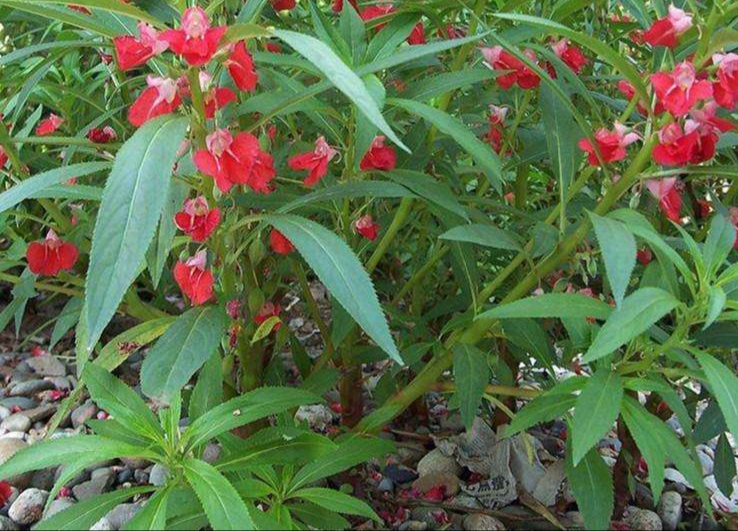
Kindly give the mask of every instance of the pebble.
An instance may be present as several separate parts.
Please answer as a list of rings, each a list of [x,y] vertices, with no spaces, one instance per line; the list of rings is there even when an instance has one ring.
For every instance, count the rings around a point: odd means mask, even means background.
[[[394,491],[394,482],[388,477],[383,477],[376,488],[380,492],[388,492],[390,493]]]
[[[123,503],[117,506],[106,515],[105,517],[114,529],[122,529],[136,514],[141,508],[140,504]]]
[[[0,406],[0,421],[3,421],[11,415],[11,410],[3,406]]]
[[[417,466],[417,471],[420,477],[434,473],[443,473],[457,476],[461,470],[455,458],[444,455],[437,447],[421,459]]]
[[[34,400],[27,397],[17,396],[11,396],[11,397],[0,399],[0,406],[10,409],[16,407],[23,411],[37,407],[38,403]]]
[[[58,499],[53,500],[44,514],[44,519],[47,519],[71,507],[76,503],[74,499],[68,497],[56,498]]]
[[[463,526],[466,531],[504,531],[505,529],[504,525],[497,519],[491,516],[482,514],[470,514],[464,519]]]
[[[635,508],[631,508],[631,513],[626,519],[626,523],[633,529],[644,531],[663,531],[663,525],[661,519],[658,514],[648,510],[639,509]]]
[[[115,529],[106,517],[102,517],[101,519],[90,528],[90,531],[111,531],[115,530]]]
[[[72,426],[76,429],[84,425],[86,421],[92,419],[97,414],[98,410],[97,406],[89,400],[75,409],[71,415]]]
[[[0,466],[4,463],[17,452],[28,446],[23,440],[14,438],[4,438],[0,440]],[[27,487],[33,477],[33,473],[31,472],[11,477],[7,481],[12,485],[19,488],[23,488]]]
[[[46,380],[32,380],[30,381],[18,383],[9,389],[9,396],[14,397],[28,397],[37,393],[48,390],[53,389],[53,383]]]
[[[414,520],[409,520],[399,525],[398,531],[425,531],[428,529],[428,525],[426,522],[422,522]]]
[[[0,424],[0,430],[5,430],[9,432],[27,432],[31,428],[32,422],[24,413],[16,413],[3,420]]]
[[[48,493],[39,489],[31,488],[22,492],[13,503],[8,511],[8,515],[15,523],[23,525],[30,525],[39,521],[42,517],[44,506],[48,497]]]
[[[213,464],[220,458],[222,451],[220,445],[213,443],[208,443],[204,449],[202,458],[206,463]]]
[[[19,528],[16,523],[9,518],[5,516],[0,516],[0,531],[17,531]]]
[[[439,525],[438,521],[436,520],[436,516],[440,513],[446,514],[443,510],[431,507],[417,507],[411,510],[411,519],[417,521],[422,522],[427,524],[427,529],[433,530],[438,529]]]
[[[682,497],[678,492],[668,491],[663,493],[657,508],[657,512],[663,524],[663,529],[666,531],[675,531],[682,517]]]
[[[79,501],[90,499],[103,493],[112,485],[116,474],[111,468],[97,469],[92,474],[90,480],[77,485],[72,488],[75,498]]]
[[[423,493],[426,493],[433,488],[440,485],[444,485],[446,496],[454,496],[459,492],[460,486],[459,480],[455,475],[444,473],[435,473],[422,476],[413,482],[412,487]]]
[[[169,477],[169,473],[167,469],[163,465],[159,464],[155,464],[152,468],[149,474],[149,484],[160,487],[165,485]]]
[[[127,483],[133,480],[133,469],[126,466],[117,473],[116,482],[119,484]]]
[[[56,467],[37,470],[34,473],[30,483],[30,486],[41,490],[50,491],[53,487],[55,480]]]
[[[57,410],[57,406],[50,404],[46,404],[30,409],[24,410],[22,414],[29,418],[33,424],[46,419],[52,416]]]
[[[391,464],[384,468],[383,474],[389,478],[395,483],[402,484],[411,482],[418,478],[418,474],[413,470],[401,465]]]
[[[144,484],[148,484],[149,482],[149,474],[143,470],[137,468],[134,472],[134,479],[137,483],[142,485]]]
[[[27,360],[26,362],[33,372],[41,376],[56,377],[63,377],[66,373],[66,368],[62,362],[61,362],[55,357],[51,355],[42,355],[44,356],[33,357]]]

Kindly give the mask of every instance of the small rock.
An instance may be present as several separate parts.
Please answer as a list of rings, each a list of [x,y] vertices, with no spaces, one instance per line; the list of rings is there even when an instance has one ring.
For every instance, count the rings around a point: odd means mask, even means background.
[[[38,403],[34,400],[30,398],[21,396],[12,396],[0,400],[0,406],[10,409],[16,407],[23,411],[37,407]]]
[[[134,479],[137,483],[141,485],[148,484],[149,482],[149,474],[143,470],[141,469],[136,469],[134,472]]]
[[[663,529],[667,531],[675,531],[681,519],[682,513],[682,498],[680,494],[676,492],[671,491],[669,492],[664,492],[658,504],[657,512],[660,517],[663,524]]]
[[[76,429],[83,425],[97,414],[98,410],[97,406],[89,400],[74,410],[71,415],[72,426]]]
[[[426,522],[422,522],[414,520],[409,520],[399,525],[398,531],[425,531],[428,529],[428,525]]]
[[[5,419],[0,425],[0,430],[5,430],[9,432],[27,432],[31,428],[32,424],[31,420],[23,413],[16,413]]]
[[[421,459],[417,466],[417,470],[420,477],[434,473],[443,473],[457,476],[460,471],[460,467],[454,458],[446,456],[438,449],[434,449]]]
[[[636,504],[638,508],[650,510],[654,510],[655,506],[654,505],[653,495],[650,488],[640,483],[636,483],[635,498]]]
[[[167,469],[163,465],[159,464],[155,464],[152,468],[149,474],[149,484],[160,487],[165,485],[169,477],[169,473]]]
[[[28,397],[47,390],[53,389],[53,383],[46,380],[30,380],[32,381],[22,382],[17,384],[12,387],[9,392],[9,396],[14,397]]]
[[[706,452],[697,450],[697,454],[701,464],[702,472],[703,476],[708,476],[713,474],[714,467],[714,463],[712,458]]]
[[[450,500],[451,504],[459,507],[471,509],[482,509],[482,506],[478,499],[474,497],[464,493],[463,493]]]
[[[136,514],[141,508],[140,504],[123,503],[117,506],[106,515],[105,517],[114,529],[122,529]]]
[[[23,525],[30,525],[39,521],[42,516],[44,507],[49,493],[34,488],[30,488],[22,492],[11,506],[7,514],[15,523]]]
[[[383,477],[381,481],[377,484],[377,490],[380,492],[386,492],[390,493],[394,491],[394,482],[388,477]]]
[[[28,446],[23,440],[12,438],[0,439],[0,466],[4,463],[17,452]],[[10,478],[6,481],[12,485],[19,488],[25,488],[30,482],[33,476],[32,472],[21,474]]]
[[[313,429],[320,431],[324,431],[327,427],[331,425],[333,421],[333,414],[329,407],[321,404],[315,405],[304,405],[299,408],[295,415],[295,420],[299,423],[305,422]]]
[[[64,497],[53,500],[44,514],[44,519],[47,519],[54,515],[59,513],[74,505],[75,505],[76,501],[71,498]]]
[[[40,421],[45,420],[53,415],[57,411],[57,406],[50,404],[46,404],[34,408],[23,411],[23,415],[24,415],[30,419],[33,424]]]
[[[39,470],[34,472],[33,476],[30,483],[30,486],[41,490],[50,491],[53,487],[55,480],[56,467],[52,467]]]
[[[411,512],[411,519],[417,521],[426,523],[429,530],[434,530],[439,528],[439,522],[449,519],[443,510],[431,507],[416,507]]]
[[[441,485],[445,487],[445,492],[446,496],[455,496],[459,491],[460,486],[458,478],[454,475],[443,473],[435,473],[422,476],[413,482],[412,486],[421,492],[426,493],[433,488]]]
[[[565,513],[565,516],[569,521],[572,526],[579,529],[584,529],[585,525],[583,517],[580,512],[576,511],[570,511]]]
[[[16,531],[20,528],[10,518],[0,515],[0,531]]]
[[[470,531],[504,531],[505,529],[504,525],[497,519],[491,516],[482,514],[469,514],[464,520],[463,525],[465,530]]]
[[[384,475],[389,478],[395,483],[402,484],[411,482],[418,478],[418,474],[414,471],[402,465],[390,464],[383,471]]]
[[[116,474],[112,469],[106,468],[108,469],[100,469],[92,475],[90,480],[79,484],[72,488],[75,497],[78,501],[82,501],[90,499],[103,493],[111,486]]]
[[[222,452],[220,445],[213,443],[208,443],[204,449],[202,458],[206,463],[212,464],[216,462],[220,457]]]
[[[121,462],[132,469],[139,469],[146,468],[149,462],[147,460],[140,458],[134,458],[122,457]]]
[[[662,531],[663,527],[662,522],[658,514],[651,511],[635,508],[631,508],[631,512],[626,519],[626,523],[630,526],[631,529],[635,529],[643,531]]]
[[[11,415],[11,413],[10,409],[6,408],[7,407],[0,406],[0,421],[3,421]]]
[[[115,529],[106,517],[103,517],[90,528],[90,531],[112,531]]]
[[[119,485],[124,483],[129,482],[133,479],[133,470],[129,467],[125,467],[117,473],[116,481]]]
[[[43,356],[33,357],[27,360],[28,365],[34,373],[42,376],[55,377],[60,377],[66,375],[66,368],[63,363],[58,360],[54,355],[44,355]]]

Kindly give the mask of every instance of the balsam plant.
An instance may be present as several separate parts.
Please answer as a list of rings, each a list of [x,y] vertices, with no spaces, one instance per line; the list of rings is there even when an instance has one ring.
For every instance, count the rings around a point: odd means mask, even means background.
[[[344,495],[307,486],[381,451],[377,442],[362,436],[379,430],[411,408],[422,414],[424,394],[435,389],[452,395],[468,428],[486,397],[496,406],[490,421],[505,437],[559,417],[568,421],[567,476],[588,527],[605,528],[624,513],[633,479],[647,480],[657,499],[664,487],[664,467],[673,461],[711,511],[694,445],[719,437],[715,481],[730,496],[736,469],[726,432],[738,437],[737,380],[728,354],[738,348],[737,187],[735,102],[738,97],[737,7],[724,0],[541,1],[485,0],[456,1],[132,0],[0,0],[5,51],[0,60],[0,160],[5,190],[0,196],[5,248],[0,279],[13,286],[0,325],[19,328],[30,299],[69,297],[53,328],[55,341],[73,328],[81,386],[59,407],[51,432],[87,389],[114,418],[91,426],[115,456],[136,455],[167,466],[172,480],[150,500],[138,523],[153,527],[188,525],[206,516],[214,528],[257,526],[348,526],[325,508],[371,517],[370,508]],[[344,434],[334,442],[292,426],[286,410],[319,399],[287,387],[280,354],[288,348],[307,389],[340,391]],[[283,294],[296,290],[323,343],[319,356],[310,357],[286,324]],[[159,421],[133,393],[108,375],[135,351],[151,345],[140,374],[142,392],[161,406]],[[278,450],[298,441],[325,458],[351,444],[370,445],[320,477],[301,456]],[[54,441],[33,447],[0,468],[5,477],[58,457]],[[192,443],[187,439],[240,399],[263,414],[230,422]],[[595,446],[615,426],[623,447],[613,469],[606,467]],[[327,321],[310,287],[317,278],[330,293],[332,316]],[[364,367],[371,364],[381,377],[369,405],[363,400]],[[199,459],[203,444],[218,438],[225,460],[211,465]],[[117,313],[139,322],[112,340],[104,333]],[[189,428],[178,429],[182,398],[192,380]],[[681,438],[665,422],[674,416],[685,437]],[[112,389],[127,399],[119,404],[104,396]],[[560,367],[577,373],[563,380]]]

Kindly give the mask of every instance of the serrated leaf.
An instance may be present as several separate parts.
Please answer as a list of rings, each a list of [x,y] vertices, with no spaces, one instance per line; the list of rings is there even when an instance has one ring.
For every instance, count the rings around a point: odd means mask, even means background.
[[[369,336],[393,359],[399,363],[403,363],[391,334],[371,280],[356,256],[344,241],[328,230],[312,221],[292,215],[271,215],[264,219],[286,236],[294,245],[328,290]]]
[[[622,417],[638,448],[641,452],[648,466],[648,475],[649,483],[653,493],[654,499],[660,499],[664,484],[664,471],[667,457],[659,438],[655,437],[649,428],[649,419],[643,417],[642,411],[624,406],[622,409]]]
[[[565,212],[565,206],[568,201],[568,190],[578,165],[580,154],[577,148],[577,142],[582,135],[570,110],[564,106],[548,85],[543,84],[540,89],[540,104],[542,109],[546,109],[542,116],[548,151],[555,174],[558,180],[559,196],[562,212]]]
[[[148,246],[154,235],[166,198],[160,191],[167,188],[180,144],[184,138],[189,122],[185,117],[163,116],[145,123],[118,151],[114,165],[104,190],[93,237],[85,296],[84,319],[88,333],[83,348],[86,355],[90,353],[117,309],[125,293],[139,272]]]
[[[620,404],[623,393],[622,381],[619,375],[614,371],[598,369],[588,381],[577,400],[572,427],[572,461],[577,466],[583,458],[612,427],[617,419],[620,409]]]
[[[456,393],[459,399],[461,414],[462,419],[467,429],[471,428],[473,422],[490,377],[490,370],[486,354],[472,345],[457,343],[454,347],[453,368],[454,378],[456,385]]]
[[[646,287],[638,290],[626,298],[621,306],[613,312],[601,328],[592,344],[583,358],[583,362],[588,363],[608,355],[638,336],[647,331],[658,321],[673,310],[680,303],[673,295],[661,289]]]
[[[568,452],[566,463],[566,474],[587,529],[608,529],[614,506],[613,485],[611,473],[609,468],[595,449],[591,449],[584,457],[578,465],[574,466],[571,459],[571,452]]]
[[[346,514],[361,516],[379,522],[380,520],[374,511],[365,502],[341,492],[341,491],[315,487],[302,489],[293,494],[294,497],[304,499],[317,505],[335,512]]]
[[[550,318],[585,318],[590,317],[600,319],[606,319],[612,312],[612,307],[597,299],[580,294],[572,293],[550,293],[523,299],[509,303],[500,305],[479,315],[476,319]]]
[[[731,497],[733,493],[733,480],[736,475],[736,465],[733,450],[725,434],[726,433],[722,433],[719,438],[715,453],[714,467],[714,471],[716,483],[721,492],[727,497]]]
[[[712,279],[715,274],[723,264],[726,259],[732,250],[736,239],[736,229],[727,216],[721,214],[717,214],[713,216],[708,234],[703,247],[702,254],[708,279]]]
[[[303,433],[293,437],[285,436],[253,444],[248,440],[236,451],[221,459],[215,465],[220,471],[233,471],[244,470],[250,467],[260,467],[265,465],[286,464],[301,464],[310,462],[322,456],[333,452],[338,447],[329,439],[314,433]]]
[[[147,355],[141,368],[141,389],[146,395],[166,402],[183,388],[206,361],[213,356],[228,325],[228,316],[219,306],[194,307],[182,314],[157,342]]]
[[[703,352],[695,351],[694,354],[703,370],[711,391],[722,411],[726,424],[734,438],[738,438],[738,380],[733,371],[711,355]]]
[[[511,424],[505,429],[504,436],[510,437],[531,427],[537,424],[553,420],[563,416],[574,407],[577,397],[572,395],[566,394],[564,395],[556,394],[554,395],[544,395],[536,398],[525,406],[524,408],[517,412]]]
[[[142,508],[138,510],[131,520],[122,527],[123,531],[153,530],[166,529],[167,508],[170,492],[170,488],[165,488],[154,493]]]
[[[189,416],[191,421],[200,417],[221,403],[223,399],[223,377],[222,362],[220,354],[216,353],[204,364],[199,373],[197,382],[190,397],[189,406]]]
[[[516,236],[512,233],[498,228],[491,225],[481,224],[470,224],[455,227],[445,232],[438,237],[441,239],[473,243],[487,247],[499,249],[520,251],[522,248]]]
[[[727,300],[727,296],[723,289],[717,286],[710,286],[709,291],[708,311],[703,328],[704,331],[715,322],[722,312],[725,307]]]
[[[615,301],[618,307],[622,305],[632,273],[635,267],[637,250],[635,238],[625,225],[619,221],[589,213],[590,218],[592,221],[603,256],[606,270]]]
[[[70,330],[75,326],[79,318],[83,303],[83,299],[78,297],[74,297],[69,299],[60,313],[53,329],[49,345],[49,350],[52,350],[61,338]]]

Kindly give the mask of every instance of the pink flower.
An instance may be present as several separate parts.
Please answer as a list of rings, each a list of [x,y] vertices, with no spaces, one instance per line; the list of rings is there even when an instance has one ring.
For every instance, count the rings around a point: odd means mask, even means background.
[[[717,75],[718,81],[713,84],[713,90],[715,101],[721,106],[728,109],[733,109],[738,99],[738,54],[732,53],[726,54],[717,54],[713,55],[713,62],[717,67]]]
[[[424,23],[418,22],[414,27],[407,39],[408,44],[413,45],[421,45],[426,43]]]
[[[129,109],[128,114],[128,120],[135,127],[139,127],[149,120],[158,116],[171,113],[179,107],[181,103],[181,99],[178,93],[178,84],[176,80],[151,76],[147,76],[147,82],[148,88],[144,89],[137,99]]]
[[[360,169],[364,171],[371,170],[390,171],[394,169],[396,165],[396,154],[395,149],[391,146],[385,146],[385,136],[377,136],[373,141],[369,149],[363,157],[360,164]]]
[[[339,153],[328,144],[323,136],[316,139],[314,151],[300,154],[293,157],[288,160],[288,165],[294,170],[309,170],[309,174],[303,183],[307,186],[312,186],[319,182],[322,177],[326,175],[330,161]]]
[[[659,131],[659,144],[653,149],[653,160],[659,164],[671,166],[681,166],[689,163],[692,157],[692,154],[699,139],[699,135],[693,121],[688,130],[683,129],[681,125],[677,123],[673,123],[669,124]]]
[[[697,80],[695,67],[692,63],[685,61],[676,65],[672,73],[661,72],[651,75],[651,81],[658,101],[675,117],[685,116],[699,101],[712,97],[712,85],[708,80]]]
[[[232,49],[230,54],[224,64],[228,69],[229,73],[237,87],[242,91],[251,91],[255,90],[258,80],[258,75],[255,70],[253,59],[246,47],[244,41],[239,41]]]
[[[174,217],[175,225],[182,231],[189,236],[196,242],[203,242],[208,238],[219,224],[220,220],[220,210],[216,207],[210,210],[207,200],[202,195],[192,199],[185,200],[182,210],[176,213]]]
[[[680,213],[682,202],[681,195],[679,189],[679,183],[677,177],[671,177],[658,180],[649,180],[645,183],[649,191],[659,202],[659,206],[669,219],[677,224],[680,220]]]
[[[188,259],[184,262],[178,261],[175,265],[173,272],[174,278],[183,293],[189,299],[192,306],[202,305],[213,297],[213,289],[214,279],[211,271],[206,268],[207,256],[205,250],[201,250],[194,256]]]
[[[64,123],[64,119],[60,117],[53,113],[52,113],[38,125],[36,129],[36,135],[41,136],[47,136],[52,134],[58,130],[60,126]]]
[[[647,31],[643,32],[643,40],[653,46],[662,46],[672,48],[678,46],[678,37],[687,31],[692,27],[692,15],[688,14],[684,11],[671,4],[668,9],[668,16],[664,18],[657,20]]]
[[[374,222],[371,215],[368,214],[356,220],[354,224],[354,228],[357,233],[366,238],[373,241],[377,238],[380,225]]]
[[[174,30],[167,30],[162,33],[162,38],[168,42],[171,50],[175,53],[182,56],[191,66],[200,66],[206,64],[216,53],[221,40],[227,28],[223,26],[212,28],[207,15],[200,7],[189,7],[182,16],[180,29]]]
[[[627,154],[626,147],[640,139],[637,133],[629,132],[625,126],[615,121],[613,132],[601,127],[595,134],[595,140],[603,162],[608,163],[623,160]],[[598,158],[594,147],[588,138],[584,138],[578,142],[578,147],[588,154],[588,162],[594,166],[599,166],[600,162]]]
[[[500,46],[495,46],[488,48],[482,48],[481,51],[489,67],[494,70],[512,71],[499,76],[495,79],[502,89],[510,89],[516,82],[521,89],[529,89],[537,87],[540,82],[539,76],[521,61]],[[528,59],[535,63],[538,59],[532,50],[525,50],[524,53]]]
[[[151,58],[165,51],[169,47],[169,43],[160,37],[160,33],[148,24],[143,22],[139,22],[138,27],[139,35],[138,39],[130,35],[120,36],[113,39],[118,65],[121,71],[127,71],[145,63]]]
[[[552,44],[551,47],[556,55],[576,73],[579,74],[583,67],[587,65],[589,61],[578,47],[571,45],[568,40],[564,38]]]

